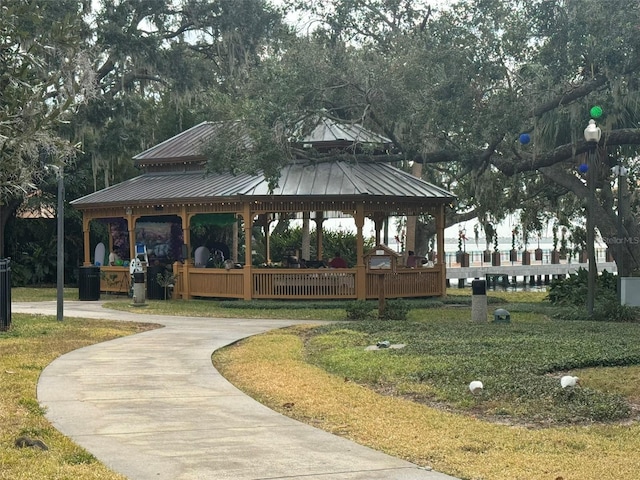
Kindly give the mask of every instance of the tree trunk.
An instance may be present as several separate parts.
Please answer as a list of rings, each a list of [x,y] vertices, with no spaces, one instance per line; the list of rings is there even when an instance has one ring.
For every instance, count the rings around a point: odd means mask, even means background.
[[[416,216],[407,216],[406,229],[406,251],[416,251],[416,236],[417,230],[416,226],[418,217]],[[414,162],[411,168],[412,175],[420,179],[422,175],[422,163]]]

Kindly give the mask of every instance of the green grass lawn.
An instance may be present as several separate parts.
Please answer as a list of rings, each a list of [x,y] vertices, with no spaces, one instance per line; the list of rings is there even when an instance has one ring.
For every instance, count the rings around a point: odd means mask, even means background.
[[[385,452],[468,479],[498,480],[525,479],[633,480],[640,469],[640,427],[637,420],[640,397],[640,324],[552,320],[550,316],[557,309],[544,301],[545,292],[489,292],[488,323],[472,323],[469,290],[450,289],[448,299],[412,301],[407,321],[346,321],[345,302],[249,302],[202,300],[184,301],[149,301],[146,308],[132,307],[129,298],[103,295],[105,306],[138,313],[251,318],[288,318],[338,321],[331,325],[291,328],[253,337],[215,354],[216,367],[243,390],[278,411]],[[112,326],[102,335],[90,335],[90,331],[103,332],[103,324],[78,321],[41,323],[31,316],[14,315],[14,330],[0,335],[3,358],[0,373],[6,386],[21,381],[19,393],[4,396],[0,415],[3,425],[12,425],[0,438],[6,449],[1,465],[17,465],[7,478],[29,478],[27,472],[35,465],[49,473],[73,460],[93,467],[96,459],[69,446],[45,421],[34,397],[39,370],[64,350],[109,337]],[[66,450],[57,458],[10,447],[15,434],[36,434]],[[55,300],[55,291],[14,290],[13,300]],[[492,309],[506,307],[511,313],[511,324],[491,324]],[[566,372],[581,377],[580,387],[563,390],[558,379]],[[364,350],[367,346],[383,341],[406,344],[402,349]],[[96,476],[76,465],[81,472],[67,478],[112,478],[107,470]],[[485,387],[480,395],[472,395],[467,388],[471,380],[481,380]],[[65,291],[65,298],[77,299],[77,290]],[[62,346],[51,350],[50,345],[63,342]]]
[[[31,302],[52,301],[57,299],[57,289],[50,287],[35,288],[31,287],[13,287],[11,290],[12,301],[19,302]],[[70,300],[78,300],[78,289],[76,288],[65,287],[63,290],[63,297],[65,301]]]
[[[604,389],[599,381],[583,379],[582,386],[574,389],[561,389],[559,379],[562,375],[593,367],[636,366],[640,364],[640,325],[581,321],[566,322],[549,320],[546,316],[531,312],[512,313],[512,322],[508,324],[479,324],[471,322],[468,309],[446,309],[413,311],[408,321],[371,321],[322,326],[306,334],[305,352],[308,361],[332,373],[384,392],[402,395],[427,404],[444,404],[455,410],[509,422],[545,425],[560,423],[587,423],[595,421],[618,421],[628,419],[634,414],[630,403],[611,383]],[[401,349],[369,351],[364,348],[382,341],[407,345]],[[484,389],[480,395],[471,395],[467,385],[474,380],[483,381]]]

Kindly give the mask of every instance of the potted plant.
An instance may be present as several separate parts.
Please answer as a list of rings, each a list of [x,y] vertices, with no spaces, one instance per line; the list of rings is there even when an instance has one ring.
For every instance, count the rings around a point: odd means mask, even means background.
[[[500,254],[498,246],[498,235],[496,230],[494,229],[493,235],[494,247],[494,251],[492,254],[492,258],[491,258],[493,267],[494,266],[500,266],[501,262],[500,258]]]
[[[457,258],[457,262],[460,263],[461,267],[469,267],[469,255],[466,251],[466,229],[463,228],[459,230],[458,247]]]
[[[543,257],[543,252],[541,248],[540,247],[540,240],[542,235],[542,231],[537,231],[537,247],[534,252],[536,261],[542,261]]]
[[[567,259],[568,249],[568,245],[567,247],[568,242],[566,234],[567,232],[567,228],[563,226],[561,231],[560,248],[560,259]]]
[[[586,250],[586,231],[582,226],[577,226],[572,229],[570,240],[574,247],[573,249],[578,262],[581,263],[588,263],[588,258]]]
[[[461,267],[469,267],[470,265],[470,257],[469,253],[465,252],[463,252],[461,258],[461,262],[460,260]]]
[[[484,224],[485,239],[486,247],[483,253],[483,261],[487,263],[493,262],[491,256],[492,256],[490,246],[493,239],[494,233],[494,229],[492,224],[488,222]]]
[[[553,234],[553,249],[551,253],[551,263],[554,264],[559,264],[560,262],[560,254],[557,249],[558,239],[558,227],[555,223],[552,230]]]
[[[522,265],[530,265],[531,263],[531,255],[527,248],[528,248],[529,233],[527,229],[523,229],[522,235],[523,237],[524,249],[522,253]]]
[[[519,230],[517,226],[513,228],[512,233],[512,248],[510,252],[510,261],[512,262],[516,262],[518,258],[518,252],[516,248],[516,241],[519,234]]]

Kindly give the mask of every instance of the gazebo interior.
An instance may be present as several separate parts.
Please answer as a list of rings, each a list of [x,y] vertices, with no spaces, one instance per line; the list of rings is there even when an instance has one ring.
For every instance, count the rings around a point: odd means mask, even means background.
[[[348,155],[340,155],[341,160],[325,161],[294,160],[282,169],[277,186],[273,189],[263,175],[207,173],[204,146],[215,137],[222,124],[217,122],[203,122],[133,157],[141,175],[70,202],[83,213],[84,266],[100,265],[100,288],[101,292],[128,293],[131,289],[130,260],[141,258],[149,282],[164,271],[172,286],[172,298],[299,299],[378,299],[381,280],[387,298],[441,296],[446,292],[445,264],[437,259],[444,258],[445,207],[455,200],[454,194],[383,162],[384,155],[391,145],[390,140],[354,124],[341,124],[323,119],[298,145],[321,152],[335,151],[353,152],[360,148],[380,153],[380,161],[347,161]],[[396,252],[385,245],[389,218],[429,215],[435,223],[435,248],[428,264],[406,267],[406,252]],[[350,217],[355,223],[356,263],[343,268],[327,268],[326,257],[335,253],[323,250],[323,225],[329,218]],[[302,240],[301,245],[292,245],[285,258],[272,259],[270,255],[270,233],[274,222],[293,218],[301,222]],[[196,226],[206,224],[228,229],[227,242],[194,244]],[[365,252],[365,218],[372,221],[376,246]],[[106,224],[106,239],[92,238],[91,221]],[[257,245],[252,230],[258,225],[263,229],[262,245]],[[106,253],[95,259],[97,242],[104,243]],[[116,252],[121,259],[110,262],[107,258],[108,252]],[[258,260],[256,250],[265,252]]]

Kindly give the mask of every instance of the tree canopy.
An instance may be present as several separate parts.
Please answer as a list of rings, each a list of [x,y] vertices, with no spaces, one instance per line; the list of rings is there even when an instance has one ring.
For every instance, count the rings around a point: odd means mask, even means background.
[[[406,168],[412,161],[422,164],[422,177],[456,193],[460,201],[448,221],[476,218],[484,225],[494,224],[513,211],[521,211],[522,230],[539,231],[551,218],[563,225],[579,224],[584,215],[588,190],[582,166],[590,147],[582,136],[594,104],[605,112],[597,121],[603,132],[592,167],[597,183],[596,223],[602,237],[624,245],[624,264],[629,270],[640,267],[640,241],[636,219],[637,151],[640,144],[638,72],[640,68],[640,12],[634,0],[464,0],[437,8],[425,0],[335,0],[331,2],[288,0],[280,10],[261,0],[103,0],[98,4],[67,0],[60,2],[10,0],[4,3],[10,15],[2,15],[2,56],[0,130],[3,160],[0,170],[4,196],[33,180],[34,145],[81,145],[76,163],[77,179],[92,179],[86,189],[99,188],[132,174],[130,156],[202,120],[244,120],[256,140],[253,150],[228,161],[231,144],[210,147],[211,168],[273,172],[297,152],[284,147],[286,136],[303,120],[320,114],[361,124],[392,139],[396,147],[385,159]],[[610,169],[620,162],[630,169],[621,205],[617,205],[617,182]],[[297,33],[282,23],[285,14],[298,11]],[[620,208],[624,213],[623,239],[617,237],[617,215]],[[354,162],[368,158],[368,154],[353,155]],[[16,127],[19,117],[31,130]]]

